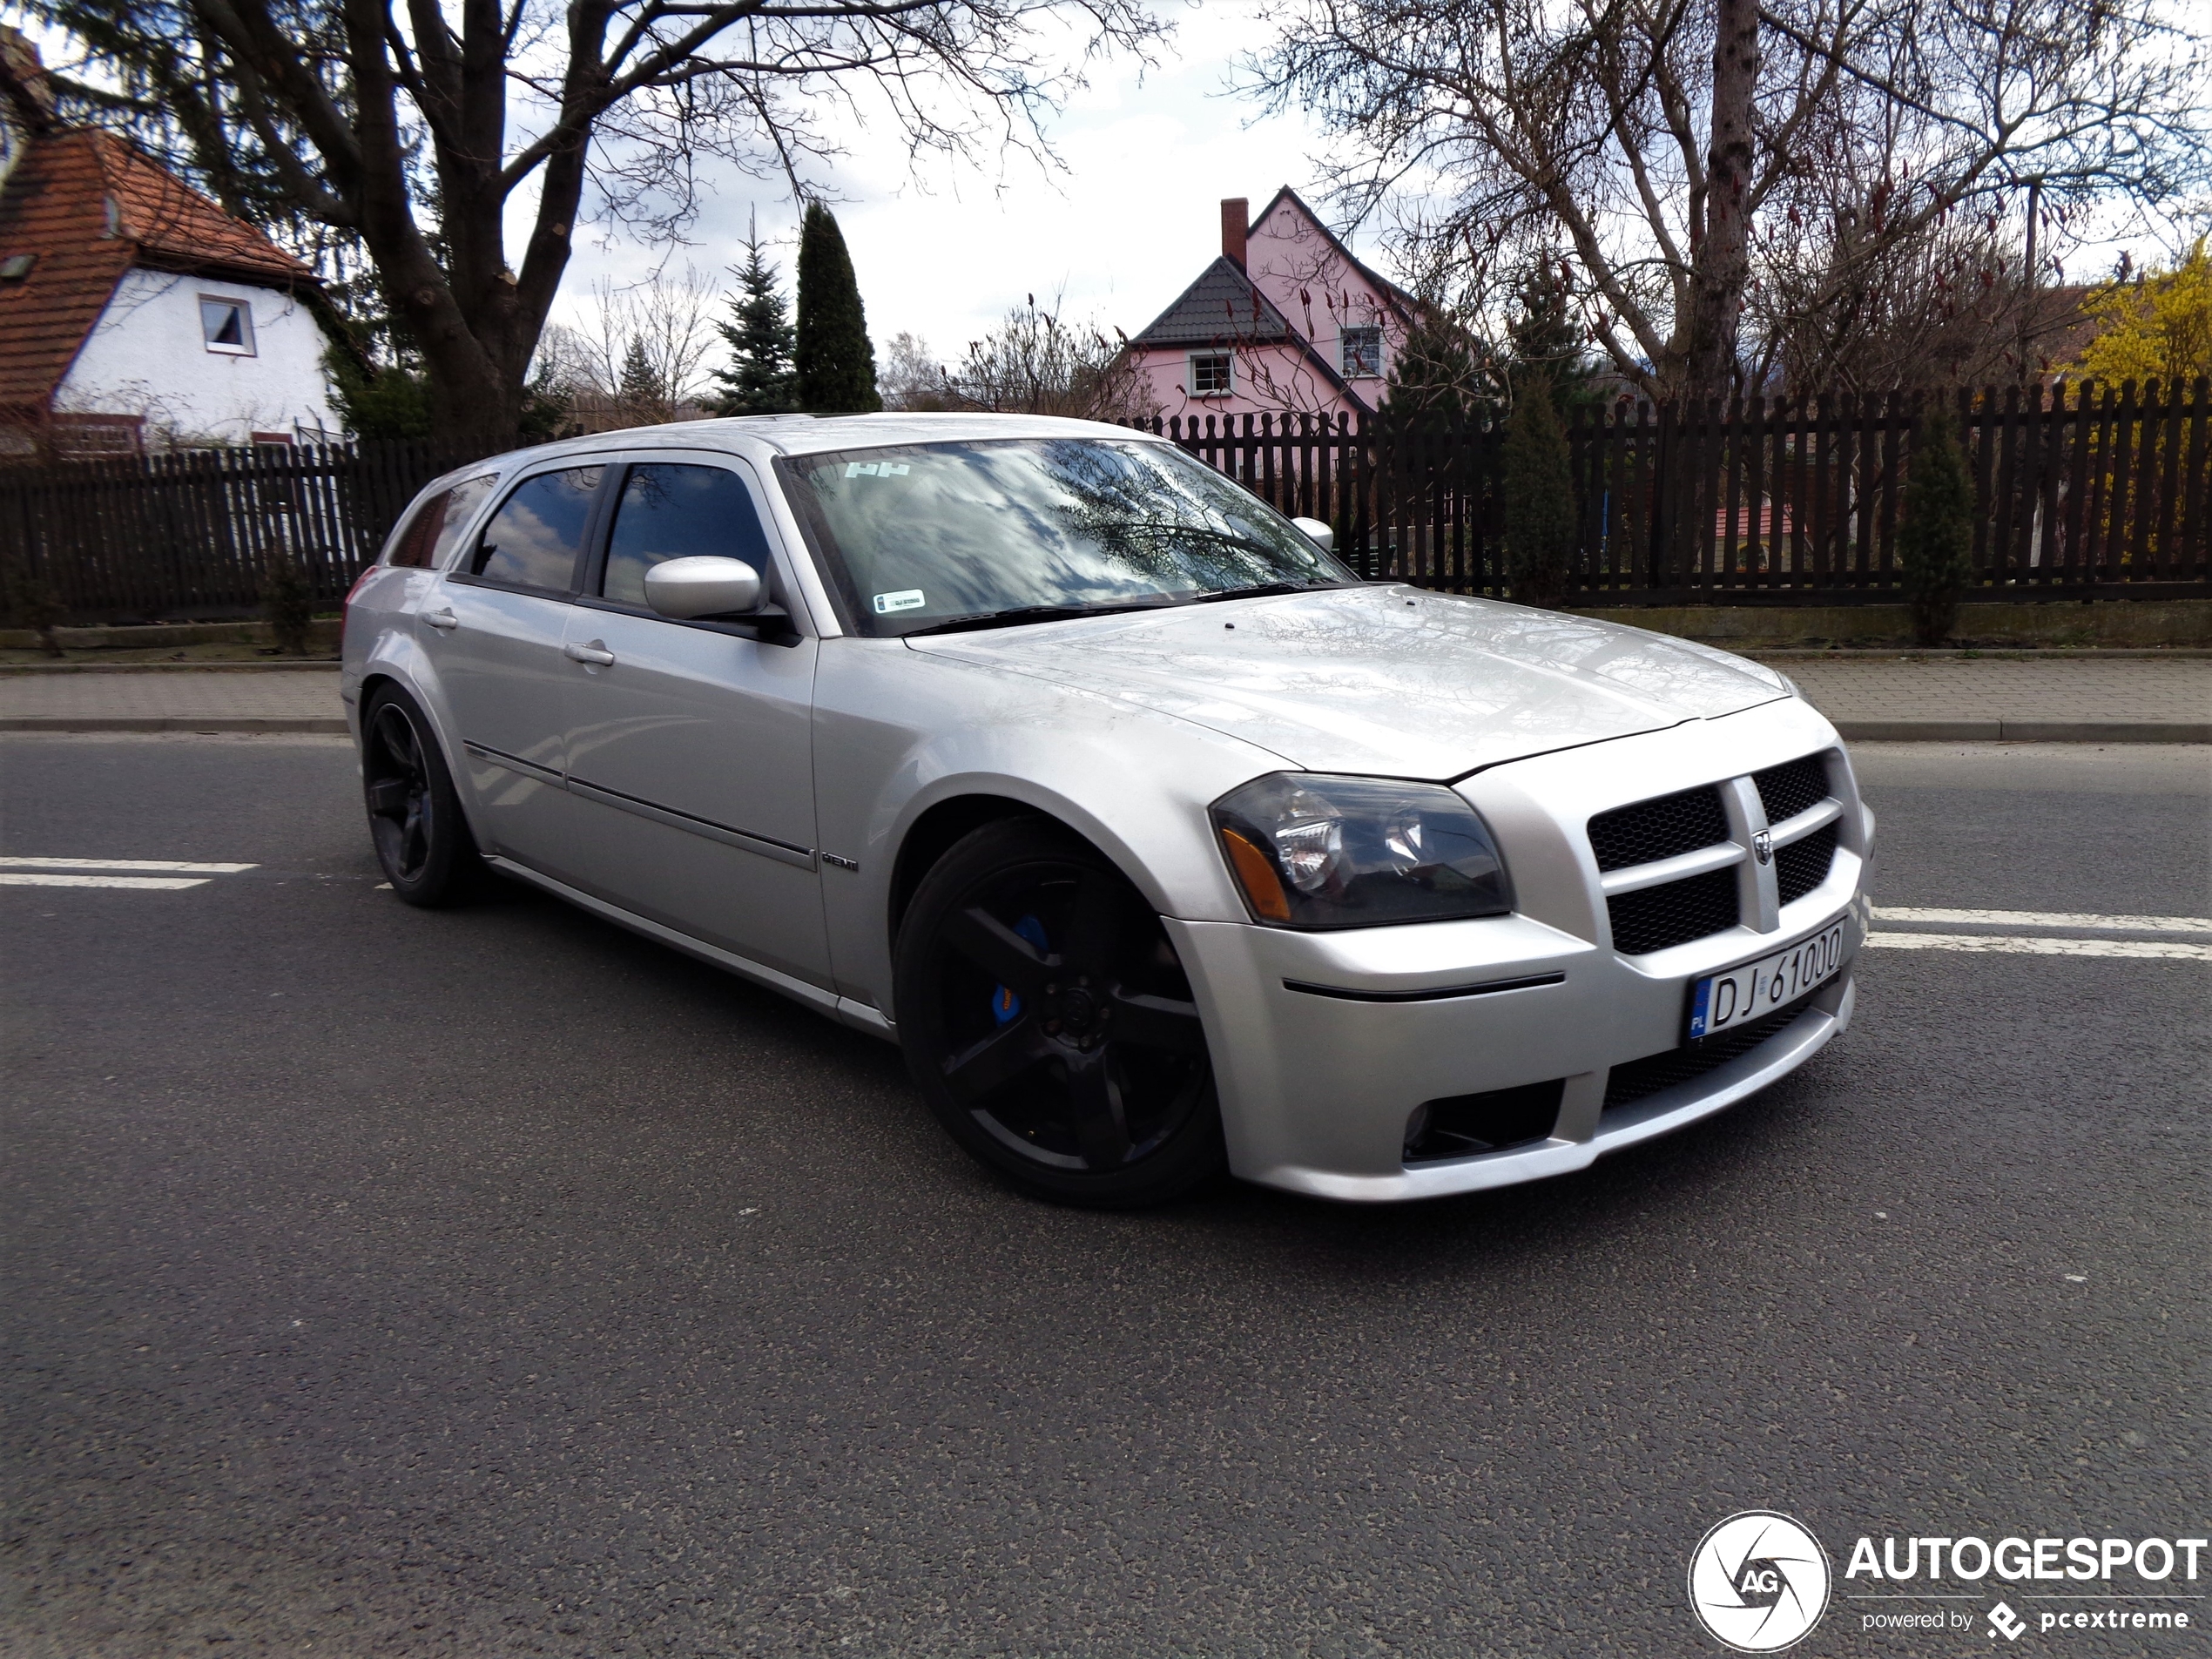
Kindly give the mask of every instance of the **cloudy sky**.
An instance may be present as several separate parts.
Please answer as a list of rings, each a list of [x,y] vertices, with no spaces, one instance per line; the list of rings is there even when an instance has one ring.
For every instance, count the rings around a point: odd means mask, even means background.
[[[1177,295],[1218,249],[1218,200],[1244,195],[1258,207],[1282,185],[1309,187],[1322,140],[1299,116],[1262,117],[1258,103],[1229,91],[1235,57],[1258,42],[1255,0],[1160,1],[1158,15],[1177,25],[1155,68],[1143,73],[1132,60],[1096,66],[1090,83],[1047,128],[1065,169],[1049,175],[1017,157],[999,171],[929,164],[916,176],[894,130],[842,134],[849,152],[828,173],[834,208],[853,256],[879,359],[887,340],[904,330],[923,336],[941,361],[950,361],[1032,292],[1043,302],[1064,291],[1063,316],[1118,326],[1133,334]],[[691,235],[698,246],[673,252],[674,269],[690,261],[724,282],[752,210],[788,284],[797,215],[777,185],[729,173]],[[668,250],[583,238],[560,310],[572,317],[588,305],[594,281],[638,282]],[[1376,255],[1375,238],[1363,233],[1354,242],[1362,255]]]

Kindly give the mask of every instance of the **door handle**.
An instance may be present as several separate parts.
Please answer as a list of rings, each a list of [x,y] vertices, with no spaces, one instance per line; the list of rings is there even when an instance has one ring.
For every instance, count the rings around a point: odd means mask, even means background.
[[[570,660],[585,664],[603,666],[613,665],[617,662],[616,655],[597,642],[583,645],[571,642],[563,644],[563,654]]]
[[[435,611],[423,613],[421,620],[436,628],[449,631],[457,628],[459,620],[455,613],[449,607]]]

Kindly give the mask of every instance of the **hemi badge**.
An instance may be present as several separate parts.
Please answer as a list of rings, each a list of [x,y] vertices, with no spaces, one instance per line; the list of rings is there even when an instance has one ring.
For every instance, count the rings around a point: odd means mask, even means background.
[[[860,867],[857,861],[825,852],[819,854],[822,863],[847,871],[857,873]]]

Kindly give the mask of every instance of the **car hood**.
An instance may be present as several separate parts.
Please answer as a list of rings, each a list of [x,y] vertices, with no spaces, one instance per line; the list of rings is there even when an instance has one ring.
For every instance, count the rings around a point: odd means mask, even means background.
[[[1789,695],[1785,681],[1758,665],[1692,643],[1587,618],[1494,601],[1425,592],[1393,584],[1332,590],[1003,629],[908,638],[917,651],[1063,683],[1169,713],[1266,748],[1301,768],[1447,779],[1500,761],[1724,715]]]

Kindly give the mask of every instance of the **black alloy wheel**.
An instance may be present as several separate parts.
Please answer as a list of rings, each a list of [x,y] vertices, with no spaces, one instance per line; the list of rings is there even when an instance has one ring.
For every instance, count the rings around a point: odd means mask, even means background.
[[[426,718],[410,698],[388,688],[374,695],[363,718],[362,772],[369,826],[379,860],[397,896],[410,904],[433,908],[461,899],[479,861],[448,772]]]
[[[900,934],[896,981],[898,1025],[911,1070],[934,1111],[966,1150],[1027,1191],[1062,1202],[1123,1208],[1166,1202],[1218,1174],[1224,1163],[1217,1104],[1202,1023],[1186,977],[1157,916],[1121,874],[1082,843],[1046,821],[1022,818],[985,826],[958,844],[929,873],[916,893]]]

